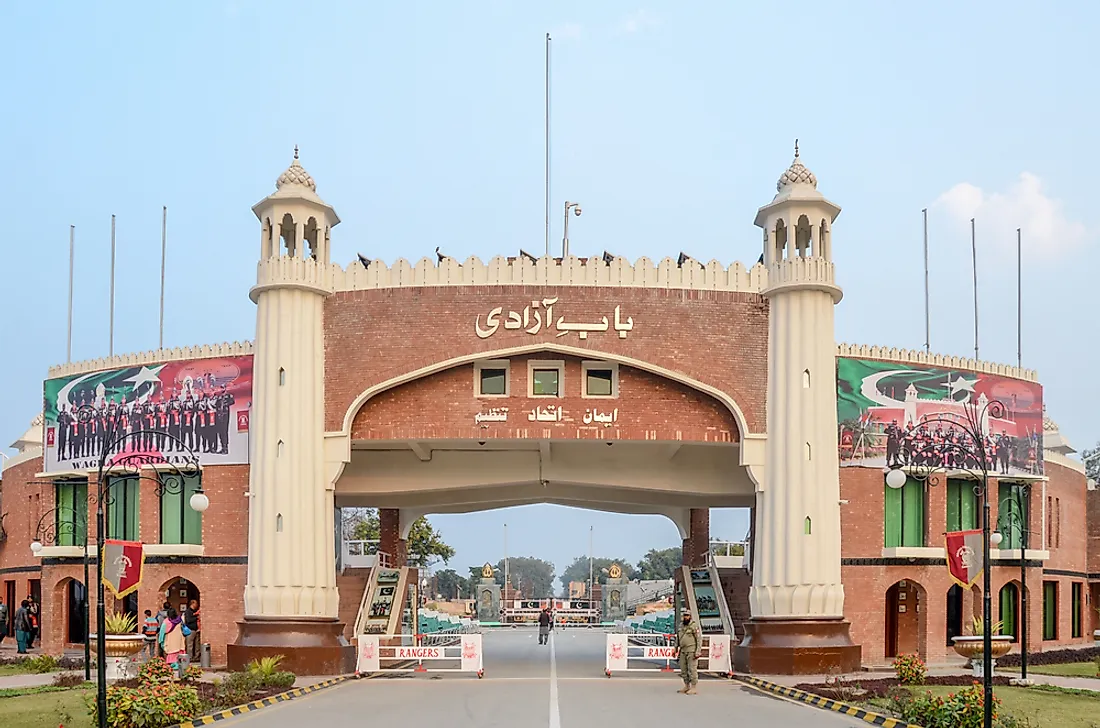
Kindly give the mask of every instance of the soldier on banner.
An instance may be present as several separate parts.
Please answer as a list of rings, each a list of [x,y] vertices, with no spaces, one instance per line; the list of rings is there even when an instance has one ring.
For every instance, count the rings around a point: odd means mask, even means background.
[[[72,417],[67,410],[65,404],[61,403],[59,407],[59,411],[57,419],[57,437],[58,461],[60,461],[68,459],[67,449],[69,441],[69,428]]]
[[[192,391],[188,390],[186,398],[181,405],[182,424],[181,437],[184,441],[188,449],[195,450],[195,439],[194,435],[196,408]]]
[[[156,405],[151,395],[146,399],[144,410],[145,414],[145,432],[143,445],[145,451],[152,451],[156,444],[156,430],[157,426],[156,411]]]
[[[182,411],[180,397],[174,389],[167,406],[168,428],[168,432],[170,436],[168,443],[169,450],[177,450],[182,439],[181,435]]]
[[[218,426],[219,426],[218,435],[220,447],[220,454],[229,454],[229,430],[232,406],[235,402],[235,398],[233,394],[228,391],[227,385],[223,384],[217,400]]]
[[[166,445],[166,435],[168,427],[168,422],[167,405],[164,399],[163,392],[158,397],[156,408],[157,431],[156,436],[157,443],[156,447],[159,452],[164,453]]]
[[[130,409],[130,433],[129,450],[136,453],[141,447],[144,437],[145,418],[144,413],[144,408],[140,400],[135,399]]]

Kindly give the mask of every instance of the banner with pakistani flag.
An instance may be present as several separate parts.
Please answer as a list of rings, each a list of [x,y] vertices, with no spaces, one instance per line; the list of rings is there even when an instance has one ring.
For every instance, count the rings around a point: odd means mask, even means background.
[[[918,466],[977,469],[980,464],[959,456],[965,439],[961,434],[969,416],[978,418],[987,457],[986,468],[991,474],[1042,476],[1043,409],[1041,384],[988,373],[902,362],[837,357],[838,442],[840,465],[879,468]],[[998,413],[986,406],[994,400],[1004,405],[1006,411]]]
[[[115,598],[122,598],[138,589],[142,583],[145,553],[141,542],[114,540],[105,540],[102,554],[103,562],[103,584],[114,594]]]
[[[193,464],[197,455],[199,465],[247,464],[249,419],[252,400],[252,356],[241,356],[173,361],[100,371],[46,380],[44,384],[44,414],[45,472],[95,470],[102,452],[114,442],[107,464],[117,457],[138,454],[147,462],[168,462]]]

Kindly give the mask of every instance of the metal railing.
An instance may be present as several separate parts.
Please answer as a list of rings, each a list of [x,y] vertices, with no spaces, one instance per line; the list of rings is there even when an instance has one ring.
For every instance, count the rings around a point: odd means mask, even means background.
[[[711,541],[708,553],[708,560],[719,568],[740,568],[750,563],[749,542],[745,541]]]
[[[342,568],[371,568],[377,565],[387,565],[381,562],[381,556],[378,552],[380,541],[376,540],[346,540],[342,542],[343,550],[341,561]]]

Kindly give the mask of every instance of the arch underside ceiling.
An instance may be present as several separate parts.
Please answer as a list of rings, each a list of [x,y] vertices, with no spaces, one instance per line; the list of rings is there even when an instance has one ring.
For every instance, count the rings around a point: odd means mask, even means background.
[[[477,443],[465,441],[420,441],[418,451],[410,450],[407,443],[359,443],[353,450],[351,460],[335,485],[337,505],[395,508],[421,513],[465,513],[527,504],[546,503],[620,513],[647,513],[667,515],[690,508],[717,507],[750,507],[755,501],[754,487],[744,467],[738,465],[737,445],[654,442],[617,442],[611,447],[602,442],[563,442],[536,440]]]

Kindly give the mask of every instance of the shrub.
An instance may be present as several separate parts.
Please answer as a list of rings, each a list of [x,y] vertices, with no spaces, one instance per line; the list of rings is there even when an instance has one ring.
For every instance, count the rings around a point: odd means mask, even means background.
[[[50,655],[44,654],[35,657],[26,659],[22,664],[25,669],[29,672],[43,674],[55,671],[59,669],[59,662],[57,658]]]
[[[163,659],[156,658],[148,660],[140,666],[138,675],[139,683],[144,686],[150,685],[171,680],[175,675],[175,670]]]
[[[896,657],[893,664],[899,683],[903,685],[923,685],[927,677],[927,667],[923,660],[916,655],[901,655]]]
[[[203,675],[202,669],[193,665],[189,665],[183,674],[181,678],[184,681],[195,681],[200,679]]]
[[[272,674],[262,679],[262,687],[269,689],[287,689],[292,688],[297,678],[294,673],[286,671],[280,671]]]
[[[984,717],[984,696],[982,686],[975,684],[943,698],[934,696],[927,692],[922,695],[903,694],[909,692],[903,689],[890,692],[888,708],[909,723],[917,724],[929,728],[982,728]],[[1007,723],[1003,720],[998,724],[1007,728],[1014,728],[1021,723],[1008,719],[1013,722]],[[994,698],[993,714],[996,721],[998,700]]]
[[[262,679],[266,678],[278,672],[279,665],[285,657],[281,655],[264,657],[253,661],[246,667],[248,672]]]
[[[215,681],[213,702],[216,707],[223,708],[229,708],[249,702],[252,698],[252,693],[260,687],[260,681],[252,672],[235,672],[220,680]]]
[[[83,674],[74,672],[63,672],[55,676],[52,685],[55,687],[65,687],[65,688],[81,686],[85,683]]]
[[[201,711],[201,704],[196,689],[173,682],[162,682],[137,688],[110,686],[107,691],[106,717],[108,726],[112,728],[162,728],[195,718]],[[93,722],[98,716],[95,694],[85,697]]]

